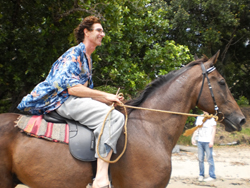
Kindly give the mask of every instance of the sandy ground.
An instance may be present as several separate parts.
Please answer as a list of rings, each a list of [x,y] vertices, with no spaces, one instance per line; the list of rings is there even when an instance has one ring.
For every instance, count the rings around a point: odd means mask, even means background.
[[[200,182],[197,180],[199,173],[199,169],[197,153],[197,148],[193,147],[189,151],[191,152],[185,152],[183,151],[172,155],[172,173],[170,182],[167,188],[202,188],[206,187],[227,188],[250,188],[250,145],[246,146],[222,146],[214,148],[215,173],[217,177],[215,181],[207,183],[208,182]],[[208,165],[205,161],[205,176],[208,176]]]
[[[208,182],[200,182],[197,180],[199,173],[199,169],[197,157],[197,147],[186,147],[187,151],[182,151],[178,153],[174,153],[172,156],[172,173],[170,182],[167,188],[204,188],[208,187],[223,188],[250,188],[250,146],[225,146],[215,147],[214,150],[215,172],[217,177],[216,181]],[[206,161],[205,164],[205,175],[208,176],[208,166]],[[18,185],[17,188],[28,188],[22,185]]]

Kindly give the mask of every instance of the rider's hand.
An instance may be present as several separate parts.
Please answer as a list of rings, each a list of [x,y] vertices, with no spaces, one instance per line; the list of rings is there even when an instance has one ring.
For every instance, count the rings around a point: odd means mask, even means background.
[[[114,103],[118,103],[121,104],[122,103],[121,100],[123,100],[123,97],[112,94],[107,93],[104,97],[104,99],[103,97],[104,101],[102,101],[108,105],[110,105]]]
[[[121,101],[125,100],[124,99],[123,95],[119,96],[118,95],[118,99]]]

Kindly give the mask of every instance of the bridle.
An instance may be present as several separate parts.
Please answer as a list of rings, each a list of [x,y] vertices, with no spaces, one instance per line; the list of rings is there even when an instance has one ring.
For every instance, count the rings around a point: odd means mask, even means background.
[[[224,117],[223,113],[219,111],[219,107],[217,105],[214,95],[210,81],[208,77],[208,74],[212,72],[216,69],[214,66],[211,67],[206,70],[204,65],[205,64],[201,63],[202,75],[203,76],[201,89],[200,90],[196,104],[196,106],[197,106],[202,93],[205,80],[206,77],[207,79],[207,81],[211,96],[213,100],[214,105],[214,109],[216,113],[214,114],[219,117],[218,121],[223,121]],[[221,114],[221,118],[220,119],[219,114]]]

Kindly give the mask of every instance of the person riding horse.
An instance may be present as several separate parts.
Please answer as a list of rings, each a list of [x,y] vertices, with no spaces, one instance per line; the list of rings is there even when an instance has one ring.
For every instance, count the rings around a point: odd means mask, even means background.
[[[93,89],[92,72],[92,62],[91,55],[97,46],[101,46],[102,39],[105,35],[103,28],[99,19],[93,16],[89,16],[84,19],[75,30],[75,35],[78,45],[71,48],[64,53],[53,65],[46,79],[35,87],[31,93],[24,97],[20,104],[18,105],[18,109],[30,112],[37,115],[46,114],[52,111],[56,111],[60,115],[68,119],[76,120],[94,131],[96,142],[100,133],[103,121],[106,115],[110,109],[109,105],[113,103],[121,103],[123,97],[96,90]],[[110,160],[112,153],[116,153],[116,145],[122,131],[124,123],[124,115],[117,110],[113,110],[109,120],[112,127],[105,127],[100,143],[99,151],[101,156],[106,160]],[[97,170],[93,185],[88,185],[87,187],[99,188],[100,187],[109,187],[110,185],[108,174],[108,170],[109,164],[96,155],[97,161]]]

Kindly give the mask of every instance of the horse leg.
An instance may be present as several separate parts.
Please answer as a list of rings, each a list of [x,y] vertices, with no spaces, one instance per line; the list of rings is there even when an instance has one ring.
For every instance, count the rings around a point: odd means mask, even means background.
[[[142,165],[142,164],[134,162],[130,162],[122,164],[121,163],[113,168],[111,171],[112,177],[112,181],[115,188],[128,188],[126,187],[133,188],[165,188],[167,185],[169,181],[171,172],[171,164],[166,165],[163,160],[157,164],[155,163],[151,165],[149,165],[146,161],[146,163]]]
[[[116,163],[111,165],[111,169],[112,181],[115,188],[165,188],[169,182],[171,171],[171,152],[164,151],[164,150],[161,146],[156,147],[149,141],[146,146],[143,140],[142,141],[136,140],[136,141],[131,138],[128,142],[128,146],[126,151],[123,157]],[[142,142],[136,145],[129,144],[131,142],[137,142]],[[147,148],[146,150],[143,148]],[[120,151],[117,152],[120,153]]]
[[[6,166],[2,166],[2,162],[0,165],[1,165],[0,170],[1,173],[0,178],[0,187],[3,188],[14,188],[17,184],[14,183],[13,179],[13,175],[11,173],[10,168],[9,170]]]
[[[19,115],[12,115],[13,117],[12,119],[8,120],[7,115],[3,114],[2,114],[0,118],[2,122],[4,122],[0,127],[0,175],[0,187],[3,188],[13,188],[19,183],[21,183],[12,172],[12,148],[12,143],[13,139],[15,136],[14,131],[14,127],[13,123]]]
[[[13,173],[12,175],[12,170],[11,155],[12,154],[8,153],[7,149],[3,147],[1,147],[0,154],[1,158],[0,163],[0,187],[3,188],[13,188],[17,185],[14,180],[15,179]],[[0,142],[3,143],[4,143],[3,139],[1,139]]]

